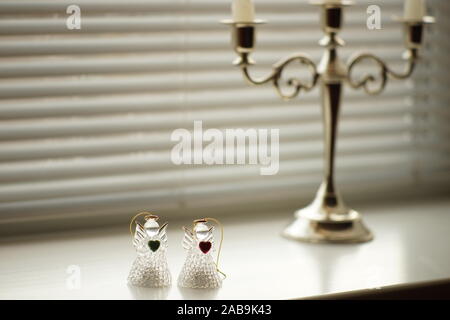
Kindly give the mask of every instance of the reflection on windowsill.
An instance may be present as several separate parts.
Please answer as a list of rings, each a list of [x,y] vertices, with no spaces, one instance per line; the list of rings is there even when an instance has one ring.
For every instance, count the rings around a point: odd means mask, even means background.
[[[220,289],[200,289],[184,288],[180,287],[178,288],[184,300],[207,300],[214,299],[217,295],[217,294]]]
[[[155,288],[139,287],[131,285],[128,285],[129,290],[133,298],[139,300],[166,300],[170,291],[170,287],[159,288]]]

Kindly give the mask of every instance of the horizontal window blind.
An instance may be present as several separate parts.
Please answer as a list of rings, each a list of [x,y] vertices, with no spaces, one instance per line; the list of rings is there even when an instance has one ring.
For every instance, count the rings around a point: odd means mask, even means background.
[[[414,113],[415,131],[414,140],[418,151],[416,155],[416,164],[417,168],[415,174],[419,183],[429,187],[450,182],[450,176],[450,131],[449,127],[450,117],[450,95],[449,90],[450,78],[448,72],[450,64],[449,56],[450,44],[449,38],[450,26],[447,17],[450,12],[450,3],[445,1],[431,1],[430,14],[436,17],[437,24],[428,30],[429,33],[426,40],[422,63],[418,66],[413,89],[413,97],[415,102]]]
[[[317,89],[291,102],[280,101],[271,86],[253,87],[246,85],[238,69],[231,65],[234,55],[230,43],[230,29],[217,21],[230,16],[230,0],[80,0],[75,3],[81,8],[81,30],[68,30],[66,8],[73,3],[65,0],[0,1],[0,225],[5,226],[18,221],[87,218],[120,215],[127,218],[133,213],[145,209],[168,215],[263,208],[269,206],[300,206],[313,195],[321,180],[322,164],[322,119]],[[371,98],[360,91],[345,90],[339,134],[337,165],[338,180],[346,197],[356,198],[365,194],[439,186],[448,182],[448,75],[444,66],[448,66],[448,23],[443,12],[449,13],[449,5],[440,3],[434,13],[441,18],[428,39],[425,58],[413,81],[390,81],[385,93]],[[204,128],[233,128],[280,129],[280,172],[273,176],[260,176],[258,166],[242,165],[173,165],[169,155],[175,142],[170,141],[171,132],[179,127],[192,130],[194,120],[202,120]],[[256,0],[257,16],[271,22],[258,28],[255,75],[263,74],[280,58],[297,51],[307,52],[318,63],[322,52],[317,43],[321,36],[318,8],[298,0]],[[402,69],[401,53],[403,49],[401,26],[390,19],[392,15],[402,13],[402,1],[379,1],[382,12],[382,30],[369,31],[366,27],[366,7],[374,1],[360,1],[356,6],[346,9],[343,36],[347,44],[341,51],[345,59],[356,50],[369,50],[383,58],[396,70]],[[374,67],[368,65],[360,68],[361,73]]]

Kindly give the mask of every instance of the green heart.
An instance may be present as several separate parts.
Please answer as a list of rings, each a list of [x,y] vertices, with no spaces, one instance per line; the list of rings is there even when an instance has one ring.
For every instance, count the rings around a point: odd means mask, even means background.
[[[160,246],[160,241],[156,240],[150,240],[149,242],[148,240],[148,245],[150,249],[154,252],[157,251]]]

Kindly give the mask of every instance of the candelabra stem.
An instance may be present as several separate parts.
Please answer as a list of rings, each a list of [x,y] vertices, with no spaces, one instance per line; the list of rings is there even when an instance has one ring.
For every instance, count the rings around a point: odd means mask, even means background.
[[[338,119],[340,110],[341,96],[341,83],[332,83],[326,84],[322,83],[321,88],[324,130],[324,144],[325,148],[324,153],[324,183],[328,194],[335,194],[334,177],[334,164],[336,145],[336,138],[338,127]]]
[[[308,207],[295,211],[295,220],[284,230],[283,235],[292,239],[313,242],[363,242],[371,240],[373,237],[371,233],[363,224],[359,213],[346,206],[336,187],[334,179],[334,164],[338,130],[338,125],[342,94],[342,87],[348,78],[348,71],[346,66],[339,58],[337,49],[345,43],[337,35],[341,27],[342,17],[342,6],[323,6],[322,23],[325,35],[320,43],[325,49],[323,56],[317,68],[321,89],[324,130],[324,176],[323,181],[312,203]]]
[[[321,87],[324,127],[324,176],[323,181],[312,203],[308,207],[295,211],[295,219],[283,232],[284,236],[292,239],[310,242],[340,242],[344,243],[355,242],[363,242],[371,240],[373,237],[371,233],[364,225],[358,212],[347,207],[336,187],[334,179],[334,165],[338,124],[342,90],[342,82],[328,83],[322,80]]]

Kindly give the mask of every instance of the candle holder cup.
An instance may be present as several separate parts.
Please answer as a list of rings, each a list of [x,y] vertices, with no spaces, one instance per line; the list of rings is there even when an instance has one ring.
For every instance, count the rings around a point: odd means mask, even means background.
[[[251,65],[255,63],[250,57],[250,53],[254,51],[256,39],[255,35],[256,31],[255,28],[257,25],[267,23],[263,20],[256,20],[249,22],[236,22],[232,20],[222,20],[221,22],[232,26],[232,41],[233,47],[238,56],[233,63],[233,65]]]
[[[339,57],[337,49],[345,44],[338,34],[342,27],[343,21],[344,7],[352,5],[353,1],[339,0],[332,2],[317,0],[310,3],[321,7],[321,24],[324,35],[319,44],[325,48],[322,58],[317,66],[307,55],[300,53],[294,54],[274,64],[272,70],[267,76],[259,78],[252,77],[249,72],[249,67],[255,63],[250,56],[255,47],[257,25],[264,23],[261,19],[250,22],[239,22],[228,20],[221,21],[231,26],[232,30],[232,42],[238,58],[232,63],[240,68],[245,79],[251,84],[260,85],[271,82],[279,96],[286,101],[296,97],[303,91],[311,91],[319,82],[321,91],[324,128],[324,178],[314,199],[308,207],[298,210],[294,213],[295,219],[283,232],[284,236],[291,239],[312,242],[348,243],[369,241],[374,237],[363,222],[360,213],[352,209],[345,204],[334,182],[335,171],[334,167],[338,120],[340,110],[343,85],[346,84],[355,89],[364,89],[369,95],[378,94],[383,91],[388,79],[405,79],[411,76],[418,58],[418,49],[422,46],[424,24],[434,22],[434,18],[426,17],[419,21],[415,20],[397,19],[405,25],[405,43],[406,51],[403,57],[406,63],[405,71],[401,72],[393,71],[378,57],[370,53],[358,53],[354,55],[345,64]],[[306,82],[294,77],[285,79],[287,86],[291,88],[290,92],[283,91],[280,85],[283,77],[283,70],[293,62],[298,62],[308,68],[311,74],[310,80]],[[369,60],[376,63],[380,71],[378,75],[368,74],[356,80],[352,74],[354,67],[364,60]]]

